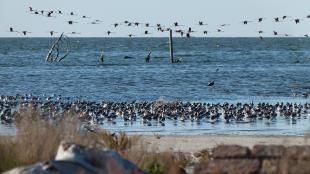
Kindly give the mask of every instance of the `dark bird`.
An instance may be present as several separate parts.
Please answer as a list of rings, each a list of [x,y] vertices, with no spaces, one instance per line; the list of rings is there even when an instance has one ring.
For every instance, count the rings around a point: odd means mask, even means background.
[[[130,34],[127,36],[132,37],[136,35]]]
[[[189,38],[191,37],[190,33],[186,33],[186,37]]]
[[[30,5],[29,10],[31,12],[33,12],[34,11],[32,7]]]
[[[298,19],[295,19],[295,23],[297,24],[300,23],[300,19],[296,18]]]
[[[214,86],[215,82],[213,81],[212,81],[206,86]]]
[[[63,14],[61,10],[58,10],[58,14]]]
[[[242,22],[244,23],[242,24],[246,25],[251,22],[253,21],[248,21],[246,20]]]
[[[99,22],[93,21],[88,24],[93,24],[93,25],[97,24],[101,24]]]
[[[258,18],[258,22],[262,22],[263,20],[263,18]]]
[[[102,23],[102,21],[97,19],[96,18],[95,22],[100,23]]]
[[[109,36],[112,32],[111,31],[107,31],[107,33]]]
[[[277,17],[275,18],[274,19],[275,22],[279,22],[279,17]]]
[[[278,33],[277,31],[273,31],[273,33],[275,36],[279,34]]]
[[[231,25],[229,24],[220,24],[222,25],[217,25],[223,27]]]
[[[78,23],[77,22],[70,20],[71,21],[66,21],[69,25],[73,25],[74,23]]]
[[[181,37],[183,37],[184,33],[182,30],[180,33]]]
[[[217,32],[225,32],[223,30],[219,29],[217,29]]]
[[[27,31],[22,31],[23,35],[27,35],[27,33],[32,33]]]
[[[140,23],[139,22],[135,22],[134,24],[135,26],[139,26]]]
[[[178,22],[174,22],[174,26],[177,27],[179,26]]]
[[[78,34],[82,34],[79,32],[73,32],[75,31],[68,33],[67,34],[77,35]]]
[[[203,34],[207,35],[208,33],[208,31],[203,31]]]
[[[9,29],[9,32],[18,32],[16,31],[15,31],[11,26]]]
[[[204,22],[203,21],[199,21],[198,24],[198,25],[202,26],[207,24],[202,23]]]
[[[149,31],[145,30],[144,33],[146,35],[150,34]]]
[[[261,34],[264,32],[261,30],[259,30],[258,33]]]
[[[188,33],[190,33],[194,32],[190,26],[188,29]]]
[[[49,11],[47,14],[47,17],[52,17],[53,11]]]
[[[83,15],[82,18],[91,18],[85,15]]]
[[[58,33],[54,31],[51,31],[49,32],[52,37],[54,34],[54,33]]]
[[[113,24],[115,28],[119,26],[119,24],[117,23],[115,23]]]

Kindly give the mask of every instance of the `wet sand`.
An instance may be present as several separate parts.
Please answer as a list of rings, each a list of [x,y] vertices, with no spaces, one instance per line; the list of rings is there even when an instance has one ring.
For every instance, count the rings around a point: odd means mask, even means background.
[[[176,151],[187,152],[196,152],[203,149],[209,149],[213,148],[218,145],[224,144],[229,145],[233,144],[245,146],[252,148],[253,146],[258,144],[263,145],[283,145],[287,146],[296,145],[310,145],[310,136],[254,136],[232,135],[167,135],[163,136],[153,135],[144,135],[140,137],[144,142],[150,145],[157,150],[162,152],[167,151],[173,151],[178,152]]]

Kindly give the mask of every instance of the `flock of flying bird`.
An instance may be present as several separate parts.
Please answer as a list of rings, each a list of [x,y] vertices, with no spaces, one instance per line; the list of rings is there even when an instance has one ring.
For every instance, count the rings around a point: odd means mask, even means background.
[[[112,24],[115,28],[123,25],[130,27],[137,27],[141,26],[145,29],[142,35],[148,35],[152,34],[150,31],[151,28],[155,28],[156,31],[161,32],[172,30],[176,33],[180,34],[181,38],[182,36],[191,37],[195,33],[202,32],[202,34],[207,35],[212,32],[220,33],[225,31],[224,28],[230,26],[230,24],[223,24],[217,25],[216,31],[203,30],[203,31],[194,30],[191,26],[185,28],[187,29],[178,29],[181,27],[185,27],[178,22],[175,22],[171,25],[167,27],[159,23],[154,25],[149,23],[135,22],[131,22],[127,20],[123,22],[119,22]],[[51,18],[62,15],[75,16],[84,19],[91,19],[91,17],[84,15],[79,15],[73,12],[65,13],[60,10],[53,11],[55,10],[36,10],[29,6],[29,13],[34,15],[38,15],[46,17]],[[310,19],[310,14],[302,18],[293,18],[289,16],[285,15],[280,17],[274,17],[272,20],[277,23],[289,21],[293,22],[297,24],[306,19]],[[260,23],[264,22],[267,19],[263,17],[260,17],[254,20],[245,20],[241,22],[244,25],[248,25],[255,22]],[[32,32],[26,30],[20,31],[15,30],[13,27],[9,27],[9,32],[14,32],[21,33],[25,35]],[[273,31],[272,34],[274,36],[284,36],[288,37],[290,35],[286,33],[281,34],[281,33],[277,31]],[[94,25],[103,23],[102,20],[97,19],[87,23]],[[69,25],[73,25],[81,21],[69,20],[65,22]],[[262,29],[258,31],[256,31],[260,39],[264,38],[261,36],[265,33]],[[194,25],[203,26],[209,25],[202,21],[198,21],[199,22]],[[80,32],[73,31],[65,34],[72,34],[74,35],[81,34]],[[52,36],[57,32],[52,30],[47,32]],[[116,32],[108,30],[106,33],[108,36]],[[129,37],[137,36],[136,35],[129,33],[128,36]],[[309,37],[309,34],[304,34],[303,37]]]

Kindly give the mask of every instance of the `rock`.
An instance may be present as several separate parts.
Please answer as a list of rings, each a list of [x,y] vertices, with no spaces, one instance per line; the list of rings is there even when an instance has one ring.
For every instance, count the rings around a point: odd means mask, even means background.
[[[297,159],[310,160],[310,146],[291,146],[286,149],[286,157],[290,159]]]
[[[128,174],[141,174],[145,173],[132,163],[120,156],[117,152],[110,150],[104,150],[92,148],[88,148],[84,146],[79,145],[70,143],[61,143],[54,161],[52,160],[39,163],[29,166],[17,168],[5,173],[10,174],[44,174],[57,173],[62,174],[81,173],[100,174],[98,173],[111,174],[117,173]]]
[[[250,174],[259,173],[260,168],[260,164],[259,160],[243,159],[215,159],[217,160],[210,161],[206,163],[200,165],[194,169],[194,174],[205,174],[209,173],[224,174]]]
[[[279,158],[283,156],[285,151],[285,147],[280,145],[255,145],[252,151],[252,153],[253,157],[258,158]]]
[[[282,159],[279,167],[280,171],[279,173],[284,174],[309,174],[310,168],[310,160],[302,160],[286,159]]]
[[[193,157],[194,157],[196,162],[208,162],[210,159],[209,153],[207,149],[204,149],[198,152],[193,153]]]
[[[268,160],[263,160],[261,169],[260,173],[265,174],[278,174],[279,172],[279,160],[277,159],[270,159],[272,160],[266,159]]]
[[[220,145],[213,149],[213,158],[217,159],[222,158],[245,158],[249,156],[250,155],[250,151],[247,147],[243,147],[238,145]]]

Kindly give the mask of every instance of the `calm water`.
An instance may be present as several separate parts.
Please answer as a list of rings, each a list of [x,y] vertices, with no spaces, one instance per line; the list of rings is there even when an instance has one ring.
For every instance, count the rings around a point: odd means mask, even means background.
[[[309,102],[310,100],[299,97],[292,97],[293,92],[299,95],[305,92],[310,92],[310,58],[310,40],[306,38],[268,38],[261,40],[254,38],[175,38],[175,55],[184,61],[180,64],[169,65],[168,38],[71,38],[71,53],[63,62],[55,63],[45,63],[45,57],[51,45],[52,39],[46,38],[0,38],[0,95],[10,95],[30,93],[37,95],[48,94],[46,95],[59,94],[74,99],[78,98],[95,101],[106,100],[120,101],[145,100],[155,100],[161,98],[168,100],[222,102],[227,101],[257,102],[262,101],[268,102],[287,101]],[[199,125],[189,122],[184,125],[176,123],[169,123],[164,127],[154,125],[150,127],[144,126],[137,122],[133,125],[124,125],[121,121],[114,125],[106,124],[102,126],[109,129],[125,130],[131,132],[147,132],[154,131],[170,133],[218,133],[241,134],[272,134],[303,135],[310,126],[310,121],[303,117],[295,122],[297,123],[279,119],[275,121],[266,123],[264,121],[251,124],[228,124],[222,123],[214,124],[204,123]],[[144,58],[147,54],[149,48],[153,51],[150,65],[144,63]],[[98,61],[101,49],[104,49],[105,61],[102,65]],[[206,87],[210,81],[215,81],[215,87]],[[0,126],[0,131],[8,130],[4,126]],[[124,56],[131,56],[133,59],[124,59]]]

